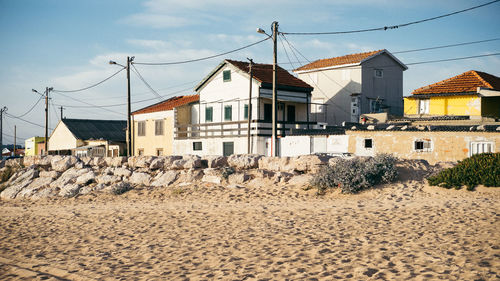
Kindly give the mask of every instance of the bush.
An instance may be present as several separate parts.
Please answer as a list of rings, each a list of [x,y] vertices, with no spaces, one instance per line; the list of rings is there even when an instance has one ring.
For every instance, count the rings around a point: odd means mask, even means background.
[[[500,153],[484,153],[482,154],[478,154],[459,162],[455,167],[443,170],[436,175],[429,177],[428,181],[430,185],[451,188],[460,189],[464,186],[466,186],[468,190],[474,190],[476,186],[481,184],[488,187],[495,186],[500,186]]]
[[[332,166],[325,166],[315,175],[310,183],[318,189],[318,193],[323,194],[329,188],[340,188],[343,193],[355,193],[381,183],[393,182],[397,177],[397,171],[395,166],[396,158],[391,155],[385,154],[381,154],[374,157],[366,158],[340,159]]]

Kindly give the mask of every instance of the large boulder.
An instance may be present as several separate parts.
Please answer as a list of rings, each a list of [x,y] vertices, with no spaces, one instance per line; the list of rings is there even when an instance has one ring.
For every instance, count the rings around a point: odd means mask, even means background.
[[[16,198],[27,198],[33,196],[39,190],[43,188],[49,187],[49,186],[53,179],[49,177],[39,177],[32,180],[32,181],[29,185],[24,188],[17,194]]]
[[[259,165],[259,169],[261,169],[279,172],[279,171],[288,172],[293,172],[295,169],[295,164],[292,158],[288,157],[263,157],[259,159],[258,163]]]
[[[220,184],[222,182],[223,178],[222,171],[214,168],[208,168],[203,170],[204,173],[202,179],[200,179],[204,182],[212,183],[216,184]]]
[[[55,188],[56,187],[60,188],[70,183],[74,183],[79,176],[83,174],[87,173],[92,170],[88,168],[81,169],[71,168],[65,172],[56,180],[51,183],[50,186],[51,187]]]
[[[62,197],[68,197],[66,198],[77,196],[81,187],[77,184],[75,183],[71,183],[73,184],[68,184],[62,187],[58,195]]]
[[[91,157],[84,156],[86,157],[81,157],[80,159],[84,166],[89,166],[93,165],[93,158]]]
[[[232,155],[228,157],[227,161],[229,166],[233,167],[238,170],[240,170],[258,168],[258,162],[261,157],[262,159],[262,155],[248,154],[243,154],[241,155]]]
[[[86,173],[81,175],[76,178],[75,183],[81,185],[87,185],[90,183],[96,182],[95,181],[96,176],[94,172],[95,171],[90,171]]]
[[[204,174],[204,170],[198,169],[190,169],[188,170],[183,170],[179,175],[179,181],[186,182],[193,182],[198,181],[203,178]]]
[[[0,193],[0,198],[5,199],[15,199],[18,193],[30,184],[34,178],[37,178],[39,173],[35,166],[32,166],[27,169],[20,171],[13,175],[7,183],[8,187]]]
[[[208,169],[209,168],[220,168],[228,166],[227,157],[223,156],[203,156],[202,159],[202,161],[206,161]]]
[[[318,171],[322,166],[327,165],[328,165],[329,161],[332,157],[333,156],[321,155],[303,155],[295,158],[293,160],[295,166],[295,170],[301,172],[310,172],[314,173]]]
[[[104,174],[106,175],[100,175],[95,178],[95,181],[98,183],[107,185],[112,184],[113,184],[122,180],[121,176],[109,175]]]
[[[149,168],[151,170],[156,170],[164,167],[165,158],[163,157],[159,157],[152,160],[150,165]]]
[[[22,164],[22,158],[16,158],[14,159],[10,159],[5,161],[5,166],[7,167],[20,168]]]
[[[57,157],[53,157],[51,161],[51,165],[52,169],[59,172],[63,172],[74,166],[78,161],[78,160],[79,159],[74,156],[62,156]]]
[[[152,156],[139,156],[135,164],[134,168],[149,168],[151,163],[156,157]]]
[[[45,198],[49,198],[52,197],[57,196],[59,192],[59,188],[46,187],[39,190],[31,196],[31,199],[34,200]]]
[[[160,187],[164,186],[165,187],[171,185],[177,178],[179,173],[176,171],[171,170],[163,173],[159,173],[154,179],[151,184],[151,186],[156,187]]]
[[[171,156],[166,156],[162,157],[164,161],[164,169],[172,169],[172,165],[174,161],[182,159],[182,156],[177,156],[173,155]]]
[[[106,161],[104,157],[93,157],[91,163],[92,166],[99,167],[99,168],[106,167],[107,165]]]
[[[129,182],[133,184],[140,185],[149,186],[151,182],[151,177],[148,173],[138,172],[134,172],[129,178]]]
[[[55,179],[59,177],[61,173],[56,171],[40,171],[39,173],[39,177],[43,177],[48,178]]]
[[[116,176],[120,176],[129,177],[132,173],[132,171],[131,171],[127,168],[118,167],[113,170],[113,174]]]
[[[244,172],[240,173],[238,173],[232,174],[228,176],[228,182],[231,184],[241,184],[250,180],[250,175]]]
[[[106,156],[105,161],[108,167],[121,167],[126,161],[126,157],[107,157]]]

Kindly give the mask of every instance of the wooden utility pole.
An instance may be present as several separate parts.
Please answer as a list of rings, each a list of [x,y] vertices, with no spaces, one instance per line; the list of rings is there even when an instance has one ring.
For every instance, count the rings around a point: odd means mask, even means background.
[[[8,108],[4,106],[4,107],[0,109],[0,161],[2,158],[1,152],[3,145],[3,113],[7,111],[8,109]]]
[[[13,156],[16,156],[16,147],[17,143],[16,142],[17,134],[16,125],[14,125],[14,145],[13,152],[14,152]]]
[[[45,96],[45,154],[48,155],[49,148],[48,139],[48,129],[49,113],[48,106],[49,106],[48,102],[49,98],[49,92],[52,91],[53,88],[46,87]]]
[[[132,133],[131,129],[132,125],[131,120],[131,100],[130,79],[130,65],[134,58],[135,57],[127,57],[127,68],[126,66],[127,74],[127,137],[127,155],[128,157],[133,156],[132,147],[131,133]]]
[[[249,60],[249,73],[250,77],[249,88],[248,109],[247,113],[248,113],[247,117],[248,121],[247,130],[247,153],[251,155],[251,128],[252,108],[252,100],[251,102],[252,96],[252,92],[253,74],[252,69],[253,61],[254,60],[246,58]]]
[[[278,148],[277,131],[277,102],[277,44],[278,26],[278,22],[274,21],[272,27],[273,25],[273,36],[272,34],[273,42],[273,82],[272,86],[273,90],[272,95],[272,137],[271,152],[272,156],[278,156],[278,151],[277,153]]]
[[[63,120],[63,108],[64,110],[63,106],[60,106],[60,119]]]

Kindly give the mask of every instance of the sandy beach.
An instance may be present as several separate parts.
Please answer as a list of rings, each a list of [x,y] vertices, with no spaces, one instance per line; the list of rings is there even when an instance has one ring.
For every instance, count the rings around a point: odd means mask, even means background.
[[[281,184],[253,185],[237,188],[231,188],[207,184],[150,189],[134,190],[119,196],[107,194],[91,194],[70,199],[0,201],[0,279],[5,280],[336,280],[408,280],[498,280],[500,276],[500,189],[479,187],[475,192],[451,190],[427,186],[422,181],[408,180],[354,195],[345,195],[335,192],[316,197],[314,190],[305,191],[301,185]]]

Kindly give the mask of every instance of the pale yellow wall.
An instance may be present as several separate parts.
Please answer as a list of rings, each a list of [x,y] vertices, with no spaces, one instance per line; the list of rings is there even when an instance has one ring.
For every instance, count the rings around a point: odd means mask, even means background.
[[[500,132],[440,132],[424,131],[412,132],[390,131],[345,131],[349,138],[348,151],[353,154],[365,156],[374,155],[381,153],[389,153],[404,159],[422,159],[427,160],[430,164],[441,161],[457,161],[469,157],[470,143],[478,141],[490,141],[494,143],[494,152],[500,152]],[[430,140],[432,145],[431,151],[421,152],[414,150],[414,140]],[[364,138],[371,138],[373,141],[373,148],[369,149],[364,149]]]
[[[444,115],[450,115],[481,116],[481,98],[474,95],[465,95],[461,96],[450,96],[434,97],[430,98],[429,107],[429,115],[435,116]],[[405,115],[411,115],[418,114],[419,103],[419,99],[404,98],[404,111]]]
[[[25,141],[25,156],[32,156],[37,155],[38,147],[39,143],[44,141],[44,137],[33,137],[26,140]]]
[[[407,115],[413,115],[418,114],[418,99],[404,98],[404,114]]]
[[[49,139],[49,143],[48,150],[50,151],[65,150],[69,150],[77,147],[82,145],[83,143],[78,141],[71,132],[66,126],[63,122],[59,122],[59,123],[52,133]]]
[[[146,129],[145,136],[138,136],[138,120],[134,120],[134,136],[133,141],[135,141],[134,146],[134,151],[135,155],[139,155],[138,153],[139,149],[144,149],[144,155],[156,155],[157,149],[163,149],[163,155],[172,155],[173,151],[173,142],[174,120],[173,116],[167,116],[169,117],[150,119],[144,120],[146,123]],[[155,134],[155,120],[159,120],[164,119],[164,128],[163,135],[157,136]]]

